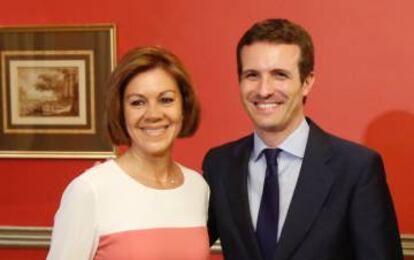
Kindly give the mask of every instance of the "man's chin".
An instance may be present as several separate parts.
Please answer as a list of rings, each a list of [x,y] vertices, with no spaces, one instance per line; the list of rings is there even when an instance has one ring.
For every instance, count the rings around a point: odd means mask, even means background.
[[[255,124],[255,128],[257,131],[268,132],[278,132],[283,131],[284,127],[280,124]]]

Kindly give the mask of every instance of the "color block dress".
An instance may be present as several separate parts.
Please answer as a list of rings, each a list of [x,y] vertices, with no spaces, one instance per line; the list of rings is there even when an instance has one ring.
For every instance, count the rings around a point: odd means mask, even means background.
[[[124,172],[114,160],[109,160],[88,170],[72,181],[63,194],[60,207],[55,216],[51,246],[47,259],[52,260],[76,259],[115,260],[129,259],[158,260],[175,259],[180,260],[208,260],[209,251],[208,236],[206,227],[209,189],[201,175],[192,170],[180,165],[184,178],[183,185],[173,189],[156,189],[145,186],[136,181]]]

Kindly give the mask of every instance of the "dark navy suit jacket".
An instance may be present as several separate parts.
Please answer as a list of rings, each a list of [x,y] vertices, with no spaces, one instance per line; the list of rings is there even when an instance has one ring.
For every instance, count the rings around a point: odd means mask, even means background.
[[[403,260],[398,227],[391,197],[386,181],[382,159],[377,153],[362,146],[333,136],[325,132],[309,119],[307,119],[310,127],[309,137],[299,177],[273,260],[349,260],[353,259],[364,260]],[[203,173],[211,189],[208,226],[211,244],[220,238],[225,259],[234,260],[258,260],[262,259],[251,220],[247,189],[248,162],[253,146],[253,134],[241,139],[210,150],[203,161]]]

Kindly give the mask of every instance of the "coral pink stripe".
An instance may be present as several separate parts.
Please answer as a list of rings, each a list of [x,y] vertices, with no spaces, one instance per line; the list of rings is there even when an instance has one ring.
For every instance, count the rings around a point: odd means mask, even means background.
[[[158,259],[163,260],[167,259],[192,260],[204,260],[208,259],[209,253],[208,235],[205,227],[186,227],[184,228],[161,228],[140,230],[136,230],[121,232],[110,234],[100,237],[99,245],[95,256],[95,260],[102,260],[115,259],[119,260],[126,259],[138,259],[153,260]]]

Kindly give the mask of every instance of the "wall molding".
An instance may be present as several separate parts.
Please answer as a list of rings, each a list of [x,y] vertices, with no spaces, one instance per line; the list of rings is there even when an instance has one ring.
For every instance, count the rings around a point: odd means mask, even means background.
[[[42,248],[46,249],[49,247],[51,235],[52,227],[22,226],[0,226],[0,248]],[[414,234],[403,234],[401,238],[403,250],[405,256],[414,256]],[[211,248],[211,252],[216,254],[221,253],[221,247],[220,242],[216,242]]]
[[[414,256],[414,234],[403,234],[401,235],[401,239],[404,255],[407,256]]]
[[[0,248],[48,248],[50,242],[52,227],[22,226],[0,226]]]

